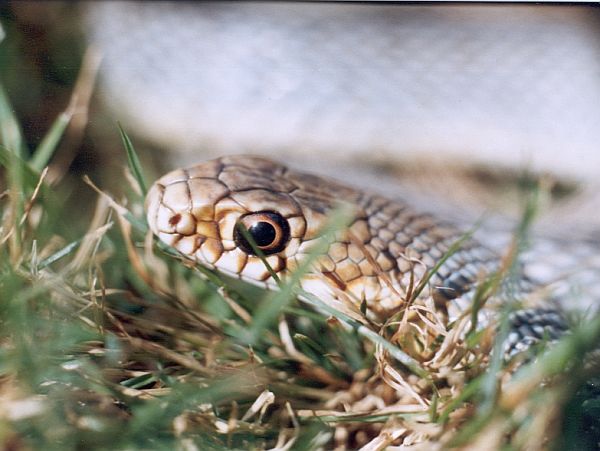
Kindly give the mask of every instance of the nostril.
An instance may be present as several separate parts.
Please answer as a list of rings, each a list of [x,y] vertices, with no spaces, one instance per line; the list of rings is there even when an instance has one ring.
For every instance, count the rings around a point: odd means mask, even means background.
[[[169,227],[179,234],[188,236],[194,234],[196,230],[196,221],[193,215],[184,211],[183,213],[177,213],[169,217],[168,221]]]

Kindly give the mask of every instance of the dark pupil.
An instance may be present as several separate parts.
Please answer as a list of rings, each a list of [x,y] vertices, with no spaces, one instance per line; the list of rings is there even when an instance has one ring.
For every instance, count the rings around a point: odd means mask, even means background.
[[[261,221],[254,224],[248,229],[255,242],[259,247],[264,247],[269,245],[275,240],[276,236],[276,231],[274,227],[270,223]]]

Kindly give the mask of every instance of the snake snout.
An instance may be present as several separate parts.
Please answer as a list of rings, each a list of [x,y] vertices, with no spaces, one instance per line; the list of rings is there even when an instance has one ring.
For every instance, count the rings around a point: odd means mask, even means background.
[[[189,258],[211,264],[221,258],[226,250],[224,246],[229,241],[233,242],[233,228],[238,216],[246,211],[229,199],[230,190],[217,178],[219,167],[213,160],[189,168],[172,171],[155,182],[149,191],[146,200],[147,219],[151,230],[163,242],[174,247]]]
[[[151,188],[146,199],[147,218],[149,226],[155,234],[175,234],[190,235],[194,226],[195,220],[190,212],[189,203],[189,196],[184,191],[186,181],[165,185],[159,180]]]

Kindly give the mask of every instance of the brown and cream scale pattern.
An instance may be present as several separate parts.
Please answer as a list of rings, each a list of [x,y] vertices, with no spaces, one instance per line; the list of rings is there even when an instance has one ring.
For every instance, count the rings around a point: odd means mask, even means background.
[[[267,257],[270,266],[284,280],[310,253],[331,213],[342,203],[352,206],[353,218],[347,230],[339,233],[327,251],[301,282],[303,289],[339,307],[341,296],[352,301],[357,308],[364,300],[371,314],[382,318],[404,304],[412,276],[416,282],[435,264],[462,233],[426,214],[420,214],[405,204],[351,188],[329,179],[290,170],[285,166],[266,159],[252,156],[229,156],[205,162],[189,168],[172,171],[155,182],[147,196],[147,215],[150,228],[159,238],[193,260],[249,282],[272,289],[277,286],[258,256],[249,255],[237,246],[234,237],[235,225],[243,215],[264,211],[276,211],[288,221],[290,232],[289,242],[281,251]],[[492,252],[474,241],[469,241],[445,263],[431,280],[430,288],[437,305],[442,308],[451,305],[465,307],[465,294],[472,288],[473,284],[497,265],[497,258]]]

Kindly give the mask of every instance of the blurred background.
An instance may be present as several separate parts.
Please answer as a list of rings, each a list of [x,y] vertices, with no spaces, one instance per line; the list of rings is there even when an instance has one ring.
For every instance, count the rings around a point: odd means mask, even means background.
[[[239,152],[247,149],[275,155],[310,155],[319,159],[384,161],[414,158],[440,158],[445,155],[479,163],[502,165],[528,164],[532,169],[561,171],[566,174],[596,174],[589,162],[599,163],[596,143],[600,140],[600,56],[597,11],[585,7],[513,6],[481,5],[468,6],[319,3],[236,3],[198,4],[98,2],[85,7],[84,22],[88,41],[97,45],[103,56],[101,92],[107,106],[125,121],[171,152]],[[562,158],[568,151],[582,158]]]
[[[431,5],[320,3],[180,3],[162,2],[16,3],[0,5],[1,23],[6,38],[0,45],[0,77],[23,124],[26,139],[35,144],[59,113],[67,107],[78,76],[86,82],[91,101],[75,115],[81,119],[68,134],[53,164],[69,177],[91,172],[101,183],[118,190],[124,158],[116,124],[118,120],[133,138],[151,178],[175,166],[227,153],[259,153],[394,196],[400,195],[452,219],[470,224],[485,212],[507,216],[518,214],[525,172],[550,179],[551,197],[540,223],[541,230],[558,235],[578,234],[588,240],[598,240],[600,225],[598,186],[600,171],[600,10],[589,6],[517,5]]]

